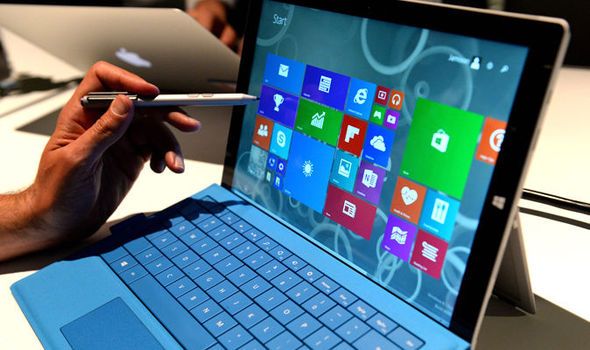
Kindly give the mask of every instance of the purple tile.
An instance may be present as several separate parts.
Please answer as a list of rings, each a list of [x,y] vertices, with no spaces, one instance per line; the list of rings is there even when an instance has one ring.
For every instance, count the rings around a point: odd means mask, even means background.
[[[400,114],[398,111],[388,109],[386,113],[386,116],[383,125],[384,126],[390,129],[394,130],[398,127],[397,126],[399,120]]]
[[[343,110],[350,80],[349,77],[308,65],[306,71],[303,84],[302,92],[302,96],[339,110]]]
[[[372,202],[374,204],[379,204],[379,201],[385,175],[385,170],[381,168],[377,167],[370,163],[362,161],[358,171],[354,190],[356,194],[368,201]]]
[[[293,128],[296,116],[296,112],[298,103],[298,97],[267,86],[262,86],[261,90],[258,114],[268,117],[290,128]]]
[[[407,262],[410,256],[412,245],[416,238],[417,231],[417,227],[412,224],[401,219],[393,215],[389,215],[381,247],[386,251],[398,257]]]

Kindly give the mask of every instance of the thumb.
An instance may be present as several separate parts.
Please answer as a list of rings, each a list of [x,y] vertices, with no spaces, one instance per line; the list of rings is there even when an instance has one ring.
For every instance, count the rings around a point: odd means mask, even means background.
[[[133,104],[128,97],[119,94],[113,101],[108,109],[78,140],[81,147],[87,151],[89,156],[95,159],[101,158],[105,151],[121,138],[124,134],[129,126],[132,119],[134,111]]]

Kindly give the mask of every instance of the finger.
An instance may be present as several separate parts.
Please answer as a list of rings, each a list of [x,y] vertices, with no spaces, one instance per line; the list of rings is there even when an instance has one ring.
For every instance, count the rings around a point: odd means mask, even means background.
[[[172,172],[180,173],[184,171],[184,159],[178,141],[168,127],[161,122],[146,118],[143,127],[143,140],[138,140],[139,144],[144,144],[152,151],[150,165],[155,172],[159,172],[163,171],[164,167],[168,167]]]
[[[80,98],[87,94],[88,92],[109,90],[118,91],[127,91],[136,93],[145,96],[155,96],[159,94],[159,89],[154,85],[146,81],[140,77],[119,67],[113,65],[106,62],[101,61],[92,66],[81,83],[74,93],[73,98],[78,102]]]
[[[75,142],[80,151],[93,160],[99,159],[107,149],[120,139],[128,128],[133,118],[134,111],[132,102],[125,96],[119,95],[111,104],[108,110],[87,130],[78,138]]]
[[[222,32],[220,36],[220,41],[230,48],[234,49],[236,48],[237,40],[237,34],[233,27],[229,25],[226,25]]]
[[[154,120],[164,121],[180,131],[187,132],[194,132],[199,130],[201,126],[200,121],[190,117],[180,108],[144,108],[138,109],[137,113]]]

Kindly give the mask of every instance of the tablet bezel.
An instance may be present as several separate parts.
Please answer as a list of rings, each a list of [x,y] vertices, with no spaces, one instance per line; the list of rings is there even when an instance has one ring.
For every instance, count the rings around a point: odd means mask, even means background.
[[[283,0],[282,2],[405,25],[528,47],[529,51],[510,115],[504,142],[494,170],[464,275],[451,320],[448,329],[473,344],[490,295],[520,195],[525,172],[541,122],[543,111],[550,94],[551,83],[555,75],[554,67],[561,67],[569,35],[568,25],[564,20],[503,13],[493,11],[470,9],[454,6],[406,1],[381,2],[377,1],[331,0]],[[247,93],[255,49],[258,26],[263,0],[251,1],[238,81],[237,91]],[[235,169],[245,107],[235,107],[232,116],[222,182],[223,187],[231,189]]]

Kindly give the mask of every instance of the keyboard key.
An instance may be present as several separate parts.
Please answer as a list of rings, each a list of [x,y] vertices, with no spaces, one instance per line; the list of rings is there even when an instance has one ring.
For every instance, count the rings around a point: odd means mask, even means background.
[[[177,267],[173,266],[168,269],[155,276],[158,281],[164,286],[167,286],[172,283],[184,276],[184,275]]]
[[[301,278],[291,271],[287,271],[282,274],[276,278],[272,280],[273,285],[274,285],[282,291],[285,292],[294,286],[300,283],[302,280]]]
[[[287,328],[293,332],[299,338],[303,339],[321,327],[321,323],[314,318],[310,314],[305,313],[300,316],[293,321],[287,325]]]
[[[109,264],[110,264],[122,258],[128,254],[128,253],[123,247],[119,247],[111,251],[105,253],[101,255],[102,258]]]
[[[216,337],[224,333],[236,325],[237,323],[230,315],[223,311],[216,315],[206,322],[204,324],[205,328],[207,328],[212,335]]]
[[[225,279],[225,278],[216,271],[212,269],[203,274],[194,281],[205,291],[216,285]]]
[[[134,256],[140,264],[144,266],[162,256],[161,252],[155,248],[152,247],[145,250],[141,252]]]
[[[249,258],[244,259],[244,263],[248,265],[255,270],[259,268],[271,260],[271,256],[266,253],[260,250],[253,254],[248,257]]]
[[[290,300],[287,301],[275,308],[270,312],[281,324],[285,325],[290,322],[303,313],[302,309]]]
[[[194,280],[201,276],[203,274],[211,269],[211,267],[208,263],[201,259],[196,261],[187,267],[183,269],[183,270],[190,278]]]
[[[265,292],[260,295],[255,299],[257,303],[263,307],[266,311],[270,311],[282,303],[287,300],[287,297],[281,292],[275,288],[271,288]]]
[[[352,343],[360,337],[370,329],[370,328],[359,319],[357,318],[352,318],[345,323],[336,330],[336,333],[346,341]]]
[[[197,229],[195,229],[179,237],[181,241],[182,241],[189,246],[193,245],[194,244],[205,237],[207,236],[201,231]]]
[[[180,268],[183,269],[187,266],[199,260],[198,256],[192,251],[188,250],[178,255],[172,259],[172,262]]]
[[[248,343],[241,348],[241,350],[265,350],[267,349],[256,340],[252,340],[252,341]]]
[[[243,234],[252,228],[248,223],[242,220],[240,220],[232,225],[233,228],[238,232]]]
[[[209,263],[209,264],[214,265],[218,262],[229,256],[229,253],[224,249],[220,246],[217,246],[200,256]]]
[[[318,288],[320,290],[327,294],[330,294],[340,287],[338,284],[325,276],[323,276],[314,283],[314,286]]]
[[[318,350],[330,349],[340,342],[342,340],[338,336],[325,327],[323,327],[317,331],[307,338],[306,337],[305,342],[311,349]]]
[[[256,325],[251,328],[250,330],[255,337],[263,343],[266,343],[284,330],[284,327],[282,326],[276,321],[270,317],[263,320]]]
[[[242,327],[238,325],[219,337],[219,342],[226,348],[230,350],[241,348],[244,344],[253,339],[251,335]]]
[[[375,331],[372,330],[363,336],[353,344],[356,348],[360,349],[377,350],[386,349],[399,350],[400,348],[390,341]]]
[[[218,303],[224,300],[231,295],[237,291],[237,288],[227,280],[225,280],[213,287],[207,290],[207,292],[211,298],[218,302]]]
[[[368,324],[383,335],[387,335],[389,333],[399,325],[383,315],[379,313],[371,317],[367,322]]]
[[[252,304],[240,312],[235,316],[236,320],[245,327],[249,329],[250,328],[267,317],[269,315],[256,304]]]
[[[215,229],[216,228],[222,225],[223,223],[222,221],[213,216],[212,216],[204,220],[203,220],[197,223],[196,226],[204,232],[208,233]]]
[[[315,317],[318,317],[328,310],[337,304],[327,296],[321,293],[318,293],[313,297],[309,300],[303,304],[303,307]]]
[[[335,347],[331,349],[334,350],[354,350],[354,348],[346,343],[342,342]]]
[[[330,297],[343,307],[346,308],[356,301],[358,298],[353,294],[347,290],[343,288],[340,288],[334,292],[330,295]]]
[[[235,257],[230,255],[213,266],[223,275],[226,276],[243,265],[244,264]]]
[[[376,313],[376,311],[362,300],[358,300],[350,306],[349,305],[348,310],[361,319],[361,320],[366,321]]]
[[[119,275],[125,271],[126,270],[131,268],[138,264],[136,260],[132,257],[129,255],[127,255],[122,258],[121,258],[110,264],[111,268]]]
[[[298,304],[302,304],[303,303],[313,296],[318,293],[318,290],[311,285],[307,281],[303,281],[291,289],[286,294]]]
[[[232,252],[235,256],[242,260],[243,260],[254,253],[258,251],[259,249],[254,243],[250,242],[246,242],[233,249]]]
[[[259,231],[255,229],[251,229],[241,233],[243,234],[243,235],[250,240],[250,241],[255,242],[260,239],[266,236]]]
[[[296,272],[307,265],[303,260],[298,257],[294,255],[291,255],[291,256],[285,259],[284,263],[287,267]]]
[[[155,239],[164,234],[170,231],[168,231],[168,230],[162,227],[162,228],[155,231],[144,236],[149,240],[149,241],[153,243]]]
[[[188,248],[184,243],[178,240],[161,249],[162,253],[168,257],[169,259],[173,259],[173,258],[187,250]]]
[[[152,247],[152,245],[148,240],[143,237],[141,237],[136,239],[125,244],[124,247],[134,256],[151,247]]]
[[[223,301],[221,304],[229,314],[234,315],[241,311],[252,303],[252,302],[245,294],[241,292],[237,292],[232,295]]]
[[[191,312],[197,319],[201,323],[205,322],[222,311],[222,308],[212,299],[208,298],[199,305],[191,310]]]
[[[167,286],[168,291],[176,298],[178,298],[185,294],[196,287],[196,286],[193,281],[186,277],[184,277]]]
[[[291,334],[288,332],[283,332],[270,341],[266,345],[269,350],[287,350],[294,349],[303,344]]]
[[[261,276],[268,280],[270,280],[274,278],[283,272],[287,269],[284,265],[279,262],[275,260],[271,260],[270,262],[265,265],[260,269],[258,271]]]
[[[402,327],[398,327],[387,337],[400,347],[405,350],[411,350],[418,349],[424,345],[424,342],[412,334]]]
[[[188,292],[178,299],[181,304],[188,310],[190,310],[207,300],[208,296],[201,289],[197,287]]]
[[[235,233],[235,231],[227,225],[223,224],[222,225],[216,228],[207,234],[211,237],[211,238],[218,242],[219,242],[233,233]]]
[[[232,249],[240,245],[245,242],[246,242],[246,239],[241,235],[237,233],[234,233],[224,238],[220,241],[220,244],[227,249],[231,250]]]
[[[331,329],[333,330],[340,326],[346,321],[352,317],[352,314],[341,307],[342,306],[337,305],[322,315],[319,320]]]
[[[227,277],[231,282],[238,286],[240,286],[254,278],[256,275],[257,277],[256,273],[246,266],[242,266],[235,271],[229,274]]]
[[[165,257],[163,256],[146,265],[146,269],[153,275],[156,275],[165,270],[173,266],[173,264]]]
[[[231,225],[239,221],[240,219],[237,215],[232,212],[228,210],[226,210],[224,211],[218,215],[219,219],[223,221],[225,223],[229,225]]]
[[[165,232],[165,233],[152,240],[152,242],[158,249],[162,249],[172,243],[178,240],[177,239],[171,232]]]
[[[218,244],[209,237],[205,237],[194,244],[190,246],[197,254],[202,255],[218,245]]]
[[[178,237],[182,236],[195,228],[195,227],[191,222],[184,220],[183,221],[175,225],[169,229],[172,233]]]
[[[277,243],[267,236],[255,242],[259,247],[265,251],[269,252],[270,251],[275,247],[277,246]]]
[[[280,245],[278,245],[270,251],[269,254],[276,259],[280,261],[284,261],[287,258],[293,254]]]
[[[133,267],[128,269],[120,275],[121,279],[127,284],[129,284],[140,278],[144,276],[148,273],[141,265],[137,265]]]
[[[309,265],[298,271],[298,274],[309,282],[313,284],[315,281],[320,279],[323,275],[319,271]]]
[[[185,349],[204,349],[213,345],[215,341],[199,323],[150,275],[147,275],[129,285],[131,289],[162,324],[165,324],[167,329]]]
[[[253,279],[247,282],[240,287],[246,294],[252,298],[255,298],[262,293],[267,290],[272,286],[261,277],[258,276]]]

